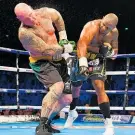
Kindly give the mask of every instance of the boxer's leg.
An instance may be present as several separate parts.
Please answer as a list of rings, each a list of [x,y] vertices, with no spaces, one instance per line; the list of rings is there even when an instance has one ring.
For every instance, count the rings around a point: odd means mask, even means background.
[[[76,110],[76,106],[77,106],[80,94],[80,90],[82,85],[82,82],[80,81],[76,82],[72,82],[72,95],[73,99],[70,105],[70,109],[68,115],[68,117],[64,126],[64,128],[70,128],[73,124],[73,123],[78,116],[78,114]]]
[[[52,64],[47,61],[38,61],[38,62],[30,64],[30,65],[35,73],[35,74],[39,81],[43,83],[43,85],[47,87],[49,91],[45,96],[42,101],[42,105],[41,114],[40,124],[36,129],[36,134],[39,135],[43,135],[41,134],[47,135],[51,135],[50,130],[49,132],[50,127],[49,122],[49,117],[50,113],[52,110],[54,104],[58,101],[61,96],[63,92],[64,87],[64,83],[59,73],[56,68]]]
[[[114,130],[111,117],[110,114],[110,104],[109,99],[105,91],[104,86],[104,81],[100,80],[92,80],[93,87],[95,88],[98,99],[98,103],[101,111],[105,119],[105,127],[106,129],[104,133],[102,134],[105,135],[114,135]]]

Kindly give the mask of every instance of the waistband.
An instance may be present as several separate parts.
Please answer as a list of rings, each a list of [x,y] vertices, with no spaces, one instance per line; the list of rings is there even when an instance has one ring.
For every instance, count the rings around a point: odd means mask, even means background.
[[[86,56],[88,60],[93,60],[97,58],[99,56],[97,54],[92,52],[88,52]]]
[[[34,57],[30,56],[29,59],[30,63],[34,63],[38,61],[39,60],[43,60],[54,61],[58,61],[62,60],[62,58],[57,60],[53,60],[53,57],[51,56],[46,56]]]
[[[53,60],[53,57],[51,56],[42,56],[34,57],[30,56],[29,59],[30,63],[34,63],[38,61],[39,60],[44,60],[53,61],[57,61],[55,62],[62,60],[62,58],[57,60]],[[88,52],[87,54],[87,58],[88,60],[92,60],[97,58],[97,54],[96,53]]]

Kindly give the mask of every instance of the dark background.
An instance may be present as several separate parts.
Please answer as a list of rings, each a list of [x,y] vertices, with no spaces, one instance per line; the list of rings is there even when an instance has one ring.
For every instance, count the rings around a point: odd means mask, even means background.
[[[116,14],[119,18],[118,28],[119,32],[119,53],[134,53],[135,51],[135,33],[134,35],[135,27],[135,0],[0,0],[0,46],[10,48],[19,49],[23,50],[23,48],[20,43],[17,36],[20,23],[16,18],[14,14],[14,8],[17,3],[21,2],[25,2],[35,8],[39,8],[45,6],[54,8],[58,10],[62,15],[64,19],[66,26],[68,37],[69,40],[73,40],[77,41],[79,37],[81,31],[84,24],[91,20],[101,18],[106,14],[112,12]]]

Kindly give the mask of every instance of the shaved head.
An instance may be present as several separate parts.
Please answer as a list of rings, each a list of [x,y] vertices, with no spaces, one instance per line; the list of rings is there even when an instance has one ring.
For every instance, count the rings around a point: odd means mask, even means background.
[[[14,11],[17,17],[20,21],[23,21],[24,18],[28,17],[31,12],[33,12],[33,9],[28,5],[24,3],[20,3],[16,5],[14,9]]]
[[[36,20],[36,15],[34,9],[30,6],[24,3],[20,3],[16,5],[14,9],[14,11],[18,19],[24,24],[28,26],[32,26],[38,23],[37,18]]]
[[[118,24],[118,18],[114,13],[111,13],[107,14],[105,17],[104,15],[103,21],[106,22],[110,23],[115,26]]]

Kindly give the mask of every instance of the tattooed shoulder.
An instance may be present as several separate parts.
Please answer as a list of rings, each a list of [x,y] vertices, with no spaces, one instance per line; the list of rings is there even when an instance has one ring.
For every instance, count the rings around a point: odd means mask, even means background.
[[[29,32],[30,34],[29,30],[28,30],[24,28],[20,28],[19,31],[18,35],[20,40],[21,40],[29,36]]]

